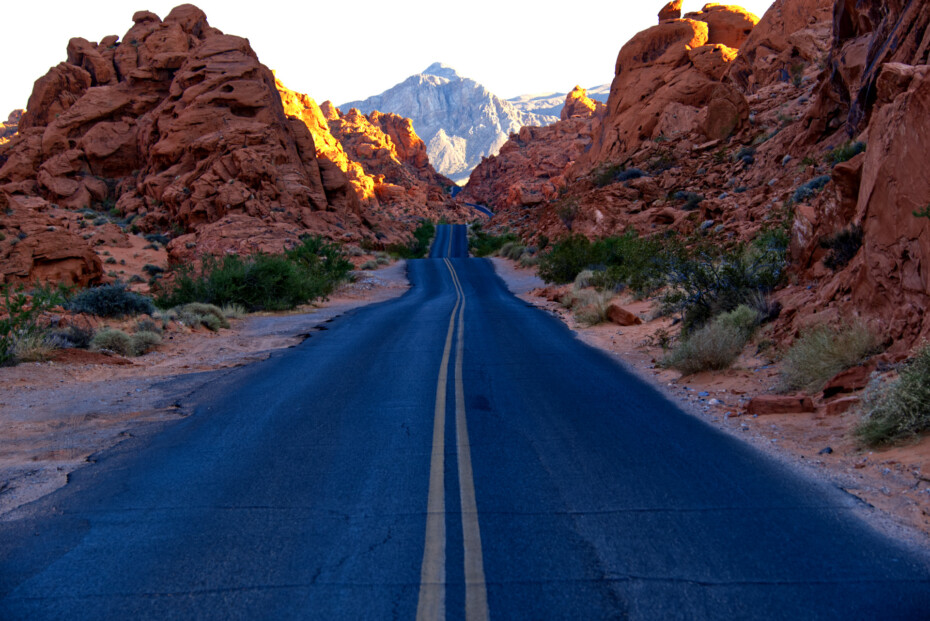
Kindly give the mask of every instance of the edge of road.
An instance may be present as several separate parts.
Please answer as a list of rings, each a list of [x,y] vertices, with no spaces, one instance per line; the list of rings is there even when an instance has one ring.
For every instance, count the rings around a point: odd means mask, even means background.
[[[796,475],[815,480],[835,488],[850,498],[856,508],[855,513],[870,527],[899,543],[912,552],[930,558],[930,536],[892,514],[864,500],[848,490],[856,488],[857,483],[851,475],[836,471],[817,467],[813,462],[802,459],[768,439],[754,434],[741,433],[738,428],[711,423],[712,414],[703,411],[694,403],[683,400],[663,382],[657,381],[656,377],[626,360],[623,356],[604,347],[592,339],[586,339],[583,334],[571,327],[562,316],[536,304],[528,292],[546,285],[534,274],[519,274],[513,266],[513,262],[499,257],[488,258],[493,266],[495,274],[515,297],[540,311],[551,315],[563,323],[579,342],[602,353],[621,367],[655,389],[680,410],[704,424],[760,451]]]

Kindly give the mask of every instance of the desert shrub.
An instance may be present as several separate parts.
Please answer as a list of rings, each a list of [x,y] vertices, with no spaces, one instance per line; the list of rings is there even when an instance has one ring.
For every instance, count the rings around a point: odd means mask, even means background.
[[[131,336],[132,351],[134,356],[139,356],[149,352],[162,343],[162,338],[159,333],[152,331],[140,331]]]
[[[571,306],[575,318],[579,323],[590,326],[605,322],[607,315],[607,310],[612,296],[590,289],[584,289],[571,293]]]
[[[106,350],[114,352],[123,356],[132,356],[135,350],[133,345],[132,338],[130,335],[120,330],[110,328],[106,328],[96,333],[91,342],[91,348],[95,350]]]
[[[68,300],[66,305],[69,310],[79,313],[85,313],[103,317],[121,317],[129,315],[146,314],[152,314],[155,308],[151,299],[145,296],[128,290],[123,283],[115,283],[82,290]]]
[[[501,246],[497,253],[499,256],[513,260],[519,260],[526,250],[525,246],[515,241],[508,241]]]
[[[582,271],[574,278],[573,288],[576,290],[587,288],[593,286],[593,281],[595,274],[594,270],[587,269]]]
[[[520,266],[526,268],[533,267],[538,265],[539,259],[538,255],[527,253],[525,253],[520,257],[519,262]]]
[[[820,240],[820,246],[830,251],[823,260],[824,265],[835,272],[847,265],[855,256],[861,247],[863,239],[863,232],[861,226],[854,225],[840,231],[833,235]]]
[[[436,229],[435,223],[429,220],[422,220],[413,233],[413,238],[408,244],[392,244],[386,248],[389,253],[399,258],[410,259],[423,258],[429,251],[432,240],[435,235]]]
[[[87,349],[90,345],[92,339],[95,333],[93,329],[76,326],[67,326],[69,327],[50,330],[46,335],[46,340],[54,347],[60,349],[68,348]]]
[[[748,146],[744,146],[739,149],[735,155],[736,161],[742,162],[744,165],[749,166],[753,164],[756,151],[755,147]]]
[[[145,318],[136,322],[133,328],[133,332],[137,333],[145,331],[156,332],[161,332],[157,325],[155,321],[149,318]]]
[[[365,270],[375,270],[379,268],[379,264],[376,259],[371,259],[364,262],[360,267],[360,269]]]
[[[747,339],[751,337],[753,333],[760,323],[760,314],[753,308],[745,304],[739,306],[732,311],[719,315],[714,321],[720,324],[727,329],[739,331],[746,335]]]
[[[793,194],[792,199],[795,203],[799,203],[809,199],[820,193],[823,189],[831,180],[830,175],[823,175],[815,178],[800,186]]]
[[[161,274],[165,271],[162,267],[150,264],[147,264],[143,266],[142,270],[147,273],[151,276],[155,276]]]
[[[282,254],[258,254],[250,256],[227,255],[221,259],[205,256],[199,273],[185,266],[179,270],[172,288],[161,292],[157,299],[159,306],[166,308],[197,302],[216,305],[237,304],[249,310],[289,310],[301,304],[330,295],[338,284],[348,276],[351,265],[338,247],[319,238],[303,237],[301,245]]]
[[[238,319],[243,317],[248,314],[247,310],[242,306],[238,304],[233,303],[229,304],[223,305],[221,309],[223,316],[228,319]]]
[[[866,150],[866,143],[859,141],[847,141],[830,151],[826,157],[834,165],[847,161],[853,157]]]
[[[573,198],[568,198],[558,201],[555,205],[555,213],[570,232],[572,230],[573,224],[578,212],[579,207],[577,199]]]
[[[840,327],[833,327],[822,325],[811,328],[799,337],[785,355],[781,370],[781,388],[786,391],[801,390],[811,393],[818,392],[836,374],[861,362],[877,350],[877,339],[864,323],[854,322]]]
[[[924,344],[915,356],[900,369],[898,378],[889,384],[872,384],[863,396],[863,417],[855,428],[856,435],[864,443],[872,446],[886,444],[926,431],[930,428],[930,345]]]
[[[514,243],[518,241],[517,235],[506,230],[499,235],[493,235],[484,231],[479,223],[474,223],[471,228],[472,234],[469,240],[469,247],[471,254],[477,257],[483,257],[491,255],[498,251],[507,243]]]
[[[674,198],[677,200],[683,201],[682,209],[689,211],[696,209],[700,206],[700,203],[704,200],[703,196],[697,193],[686,191],[680,191],[675,193]]]
[[[692,332],[672,351],[662,361],[663,366],[676,369],[687,375],[710,370],[722,370],[730,367],[740,354],[751,336],[751,330],[747,331],[746,327],[743,323],[747,316],[740,310],[739,317],[731,317],[729,313],[722,315],[715,320]]]
[[[13,348],[13,357],[18,362],[40,362],[48,359],[56,347],[54,341],[47,338],[47,335],[39,332],[24,335],[17,339]]]
[[[594,184],[598,187],[603,187],[615,183],[624,182],[642,177],[648,174],[637,168],[631,168],[627,169],[624,165],[618,164],[606,168],[599,172],[594,178]]]
[[[28,293],[23,286],[15,288],[8,286],[0,286],[0,366],[15,362],[17,344],[43,332],[38,322],[41,314],[51,309],[62,302],[63,298],[61,292],[49,287],[36,287]]]
[[[177,319],[186,325],[193,328],[203,326],[213,331],[229,327],[229,323],[223,310],[215,305],[195,302],[179,306],[174,309],[177,314]]]
[[[787,238],[775,235],[758,238],[748,246],[739,245],[729,250],[707,248],[692,252],[682,251],[669,256],[668,277],[669,287],[663,299],[663,307],[666,313],[681,312],[685,333],[702,326],[716,316],[733,310],[773,290],[781,279],[786,265]]]

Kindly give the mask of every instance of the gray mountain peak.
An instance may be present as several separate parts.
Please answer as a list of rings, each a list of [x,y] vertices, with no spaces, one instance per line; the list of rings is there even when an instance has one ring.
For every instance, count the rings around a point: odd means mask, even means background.
[[[473,80],[459,76],[454,69],[440,63],[434,63],[421,73],[414,75],[381,94],[362,101],[349,102],[339,107],[344,110],[357,108],[367,115],[375,110],[398,114],[412,119],[415,131],[426,144],[430,161],[438,172],[459,183],[464,182],[483,157],[495,155],[511,134],[525,125],[543,126],[557,121],[559,117],[522,112],[509,102],[498,97]]]

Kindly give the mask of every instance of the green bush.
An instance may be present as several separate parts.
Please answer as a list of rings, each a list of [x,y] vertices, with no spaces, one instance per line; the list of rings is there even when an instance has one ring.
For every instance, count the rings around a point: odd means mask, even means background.
[[[36,287],[28,293],[22,285],[16,288],[8,285],[0,287],[0,366],[15,362],[17,344],[43,332],[38,323],[41,314],[51,309],[62,302],[63,298],[60,292],[50,287]]]
[[[155,310],[154,304],[150,298],[128,290],[124,284],[116,283],[82,290],[68,300],[66,307],[73,312],[89,314],[102,317],[121,317],[129,315],[146,314],[152,314]]]
[[[930,428],[930,345],[925,344],[909,362],[900,370],[898,379],[888,384],[871,386],[866,392],[863,399],[864,416],[855,429],[856,436],[864,443],[873,446],[887,444],[926,431]]]
[[[472,234],[469,240],[469,248],[472,255],[478,257],[483,257],[491,255],[499,251],[508,243],[512,244],[518,242],[518,238],[516,234],[505,230],[501,235],[493,235],[484,231],[479,223],[474,223],[471,227]]]
[[[376,259],[371,259],[364,262],[360,267],[361,270],[375,270],[379,268],[379,264]]]
[[[855,322],[838,328],[822,325],[813,327],[801,335],[787,352],[782,363],[781,374],[781,386],[784,391],[803,390],[810,393],[819,392],[829,380],[842,371],[858,364],[877,351],[878,344],[874,335],[864,323]]]
[[[681,312],[686,333],[705,324],[717,315],[731,311],[771,291],[781,280],[786,264],[787,243],[783,245],[775,237],[757,240],[748,246],[739,245],[729,250],[707,248],[693,253],[681,252],[670,256],[668,271],[669,288],[663,300],[664,312]]]
[[[432,240],[435,236],[436,228],[435,224],[429,220],[422,220],[413,233],[413,240],[407,244],[391,244],[387,249],[388,253],[399,258],[408,259],[415,259],[425,257],[429,251]]]
[[[166,308],[198,302],[220,306],[237,304],[250,311],[261,310],[289,310],[301,304],[330,295],[351,270],[351,264],[338,247],[317,237],[304,237],[301,245],[282,254],[258,254],[245,257],[230,254],[220,259],[208,256],[203,259],[201,270],[196,272],[189,268],[181,268],[171,289],[161,293],[156,300],[159,306]]]

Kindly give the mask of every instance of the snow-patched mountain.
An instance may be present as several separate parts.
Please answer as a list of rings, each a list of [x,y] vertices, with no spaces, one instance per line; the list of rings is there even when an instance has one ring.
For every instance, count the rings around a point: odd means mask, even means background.
[[[511,132],[517,132],[524,125],[543,126],[559,120],[558,114],[546,115],[522,111],[508,101],[498,97],[473,80],[459,76],[454,69],[436,62],[422,72],[412,76],[383,93],[361,101],[349,102],[340,106],[343,112],[355,107],[367,115],[375,110],[393,113],[412,119],[415,131],[426,144],[430,161],[437,171],[459,183],[463,183],[483,157],[494,155],[507,140]]]
[[[568,93],[541,93],[517,96],[507,100],[515,106],[521,112],[543,116],[552,117],[558,121]],[[606,103],[610,93],[610,83],[585,89],[589,98],[599,102]]]

